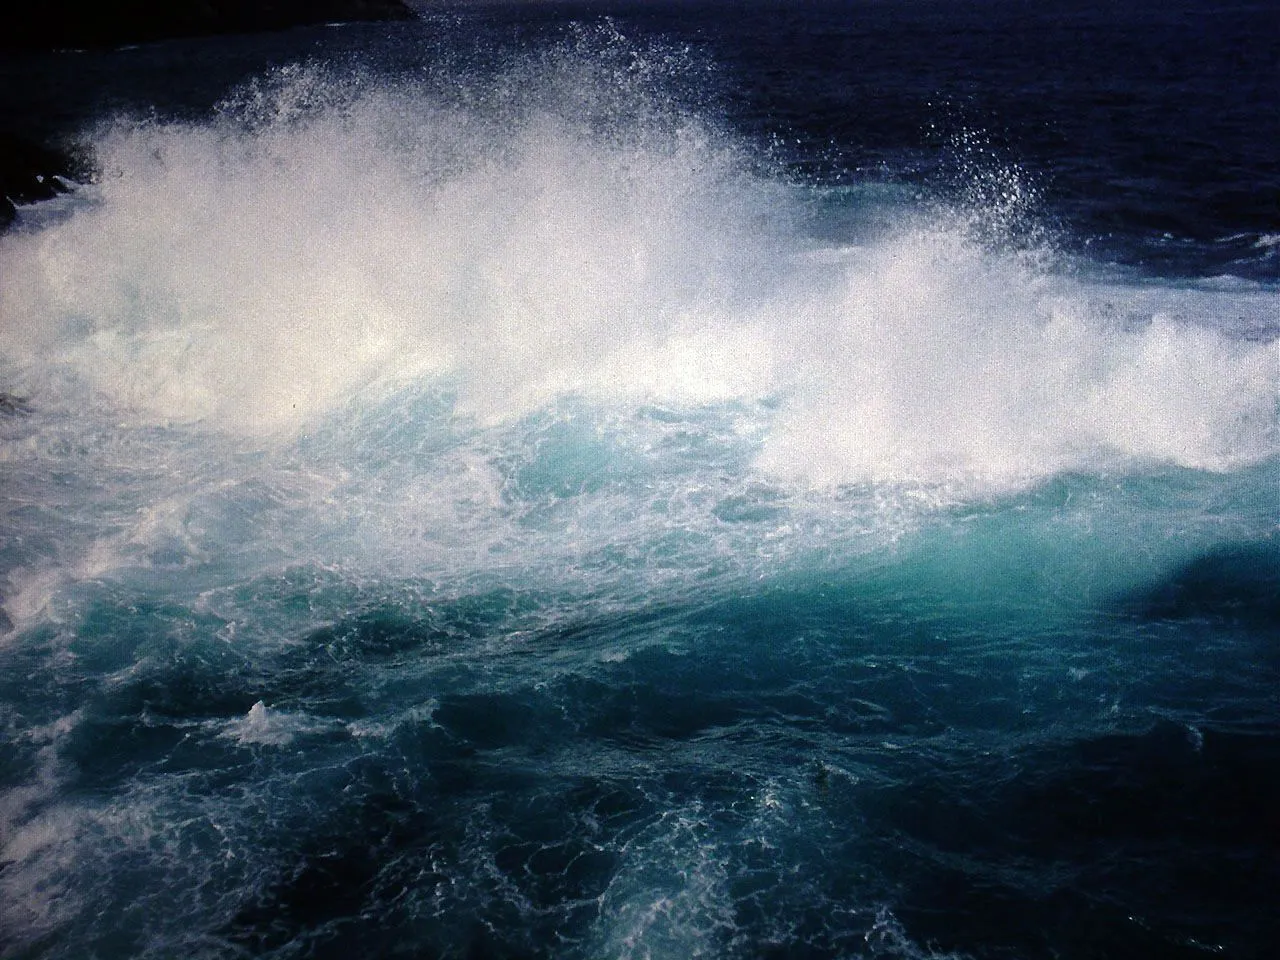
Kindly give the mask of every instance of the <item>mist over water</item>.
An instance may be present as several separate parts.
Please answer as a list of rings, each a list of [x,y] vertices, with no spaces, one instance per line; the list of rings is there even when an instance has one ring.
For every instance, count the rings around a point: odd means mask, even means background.
[[[1085,956],[1096,942],[1191,957],[1202,942],[1253,949],[1267,845],[1249,839],[1273,799],[1278,376],[1276,289],[1249,279],[1165,279],[1086,260],[1040,219],[1033,177],[968,134],[946,194],[798,176],[778,145],[749,142],[696,87],[714,66],[682,47],[632,40],[610,22],[518,58],[385,73],[312,61],[267,70],[201,117],[113,115],[92,130],[95,179],[0,237],[0,389],[26,404],[1,416],[0,723],[13,749],[0,764],[0,952],[5,956],[356,956],[804,957]],[[1259,885],[1246,893],[1217,885],[1233,857],[1256,858]],[[1185,832],[1190,809],[1209,809],[1211,825]],[[1182,878],[1146,898],[1153,874]],[[1186,920],[1188,898],[1213,916]]]
[[[1029,257],[975,242],[968,227],[988,211],[896,212],[895,223],[847,247],[822,246],[804,232],[804,186],[778,182],[724,132],[639,88],[617,90],[608,71],[565,51],[547,79],[526,71],[447,100],[407,83],[387,86],[317,68],[287,68],[239,92],[207,123],[116,120],[98,135],[99,180],[59,222],[5,239],[8,383],[46,405],[60,403],[53,382],[82,391],[67,403],[104,402],[151,423],[200,423],[256,435],[300,430],[347,404],[413,384],[436,381],[456,398],[457,412],[493,422],[519,417],[566,395],[681,405],[769,400],[781,409],[763,444],[762,469],[821,484],[887,479],[1027,479],[1109,458],[1160,460],[1212,470],[1255,461],[1274,451],[1274,347],[1233,336],[1220,317],[1246,328],[1265,324],[1273,298],[1250,291],[1160,291],[1096,282]]]

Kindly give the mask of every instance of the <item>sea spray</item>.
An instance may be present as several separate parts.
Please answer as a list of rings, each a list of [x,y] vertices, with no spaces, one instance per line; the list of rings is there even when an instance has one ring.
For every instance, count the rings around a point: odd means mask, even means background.
[[[808,183],[695,99],[670,94],[690,57],[627,41],[609,27],[541,53],[383,76],[314,65],[269,70],[208,116],[117,118],[94,133],[99,181],[0,239],[3,390],[28,398],[26,415],[1,415],[0,649],[0,948],[19,956],[648,955],[882,957],[1138,954],[1257,944],[1275,869],[1262,838],[1275,803],[1275,292],[1262,284],[1169,280],[1073,259],[964,205],[922,204],[902,185]]]
[[[412,85],[388,90],[288,70],[208,123],[116,122],[98,140],[99,181],[72,215],[46,229],[5,239],[6,258],[17,281],[2,292],[9,382],[51,408],[67,383],[80,385],[65,403],[104,403],[150,423],[199,423],[244,434],[296,433],[346,404],[428,380],[449,385],[459,413],[494,422],[520,417],[574,393],[613,402],[707,403],[771,401],[781,411],[765,437],[759,466],[767,472],[820,484],[890,480],[1014,484],[1117,459],[1219,469],[1264,458],[1275,449],[1274,348],[1192,322],[1181,290],[1153,303],[1149,291],[1081,283],[977,243],[963,230],[913,217],[837,257],[813,257],[814,242],[800,229],[797,191],[764,178],[721,133],[664,105],[628,104],[604,131],[538,96],[497,143],[487,118],[427,100]],[[1210,314],[1258,310],[1245,295],[1204,292]]]

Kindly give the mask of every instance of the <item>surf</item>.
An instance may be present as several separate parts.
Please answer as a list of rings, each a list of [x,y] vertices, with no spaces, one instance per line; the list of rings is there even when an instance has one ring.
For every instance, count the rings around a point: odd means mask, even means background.
[[[605,404],[774,404],[757,465],[765,473],[822,485],[890,479],[1016,482],[1113,462],[1161,461],[1210,470],[1257,462],[1275,452],[1273,333],[1246,340],[1231,329],[1267,329],[1271,294],[1093,282],[978,242],[959,217],[892,211],[896,223],[849,247],[816,241],[803,229],[805,187],[768,174],[744,146],[695,116],[637,93],[619,104],[616,92],[578,118],[582,100],[605,86],[588,63],[574,62],[576,97],[559,103],[544,87],[513,93],[504,79],[478,101],[508,97],[495,108],[438,102],[410,84],[390,87],[307,69],[285,69],[234,95],[205,123],[118,120],[97,135],[99,178],[67,216],[4,239],[5,382],[50,410],[105,403],[142,423],[201,425],[247,435],[298,434],[344,407],[427,382],[450,394],[459,416],[506,423],[575,394]]]
[[[1197,804],[1214,799],[1205,756],[1255,780],[1271,754],[1238,731],[1273,715],[1267,640],[1275,609],[1274,552],[1277,455],[1275,290],[1257,282],[1219,283],[1146,275],[1082,258],[1035,220],[1034,192],[1016,165],[968,158],[971,189],[925,198],[900,184],[815,182],[687,90],[689,51],[636,43],[606,24],[523,59],[388,73],[308,62],[269,70],[199,117],[117,116],[87,132],[98,175],[55,206],[27,209],[0,242],[0,386],[23,410],[0,411],[3,720],[15,751],[0,773],[0,932],[32,955],[358,952],[372,947],[625,956],[739,956],[811,943],[816,954],[936,955],[926,896],[941,875],[973,889],[1010,862],[1067,863],[1063,895],[1084,909],[1106,901],[1108,878],[1090,874],[1092,799],[1133,824],[1174,777]],[[1064,843],[1039,818],[1054,790],[1076,798]],[[1022,877],[1007,902],[1043,904],[1035,878]],[[1212,826],[1187,856],[1240,838]]]

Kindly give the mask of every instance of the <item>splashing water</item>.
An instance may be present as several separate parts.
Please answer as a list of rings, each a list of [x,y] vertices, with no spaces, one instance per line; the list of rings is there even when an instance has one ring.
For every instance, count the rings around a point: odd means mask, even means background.
[[[1032,192],[1013,166],[983,167],[980,139],[967,140],[970,190],[944,206],[886,190],[800,182],[674,88],[697,66],[689,54],[629,42],[611,24],[488,73],[471,66],[395,77],[315,65],[282,67],[237,90],[206,119],[114,118],[91,135],[98,179],[0,238],[0,388],[30,409],[0,414],[2,715],[13,756],[0,762],[0,936],[6,956],[334,956],[376,950],[448,955],[968,957],[929,934],[929,896],[953,881],[983,910],[1014,902],[1033,920],[1050,902],[1110,924],[1109,874],[1089,858],[1111,840],[1087,810],[1132,827],[1138,864],[1183,822],[1161,802],[1227,803],[1212,776],[1262,770],[1271,754],[1231,726],[1273,720],[1274,657],[1260,651],[1274,603],[1277,363],[1274,289],[1122,279],[1063,255],[1026,222]],[[1224,815],[1190,840],[1188,857],[1237,842]]]

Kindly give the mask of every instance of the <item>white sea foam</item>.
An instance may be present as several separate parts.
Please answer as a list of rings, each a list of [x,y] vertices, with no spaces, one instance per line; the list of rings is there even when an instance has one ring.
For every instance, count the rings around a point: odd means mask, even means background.
[[[6,635],[58,618],[72,586],[128,571],[153,581],[224,564],[244,572],[301,557],[330,567],[449,579],[528,567],[590,584],[639,566],[674,590],[689,576],[745,575],[827,541],[892,540],[929,506],[1032,484],[1052,474],[1164,463],[1219,472],[1254,463],[1277,452],[1276,292],[1096,281],[1055,267],[1047,251],[1000,248],[1001,230],[972,230],[976,210],[913,212],[897,194],[848,192],[849,203],[880,203],[854,243],[812,239],[810,193],[775,176],[714,127],[567,55],[562,63],[451,97],[407,82],[393,86],[292,67],[245,89],[205,123],[117,120],[95,136],[100,179],[57,215],[0,238],[0,388],[31,398],[32,414],[6,421],[0,457],[11,469],[5,517],[16,539],[0,589]],[[813,513],[800,501],[812,490],[879,489],[861,507]],[[543,505],[591,489],[571,517]]]
[[[727,891],[728,878],[724,860],[705,836],[709,831],[702,810],[695,809],[672,812],[623,847],[624,863],[601,896],[601,918],[591,952],[631,960],[656,960],[721,956],[736,927]]]
[[[318,726],[307,718],[268,708],[260,699],[250,709],[245,716],[227,725],[221,736],[232,739],[242,746],[283,746],[289,744],[297,735],[317,730]]]
[[[811,304],[787,367],[798,376],[786,410],[765,444],[759,465],[771,472],[822,483],[937,479],[982,487],[1016,485],[1060,471],[1111,466],[1118,461],[1165,462],[1216,471],[1264,458],[1276,451],[1276,345],[1237,340],[1187,314],[1180,290],[1162,296],[1115,287],[1101,289],[1030,269],[1018,258],[975,248],[955,233],[932,231],[897,236],[848,261],[842,294]],[[1257,302],[1200,294],[1197,307],[1232,311]]]
[[[456,413],[501,425],[573,393],[608,403],[698,404],[767,400],[778,413],[761,440],[758,468],[769,475],[820,486],[883,481],[936,482],[981,488],[1021,484],[1060,470],[1156,460],[1215,471],[1249,463],[1276,452],[1277,344],[1229,334],[1275,307],[1274,294],[1199,291],[1196,307],[1223,318],[1214,329],[1187,315],[1185,290],[1091,286],[979,243],[956,224],[903,215],[900,228],[823,257],[799,228],[795,191],[752,169],[732,142],[701,122],[636,94],[625,106],[602,79],[581,67],[577,87],[561,81],[532,92],[501,84],[468,104],[445,102],[408,84],[392,89],[293,69],[249,89],[206,124],[119,121],[95,141],[102,176],[75,214],[0,241],[7,283],[0,291],[4,377],[41,406],[101,404],[136,422],[202,425],[254,437],[293,437],[350,403],[376,403],[405,385],[439,381],[456,395]]]

